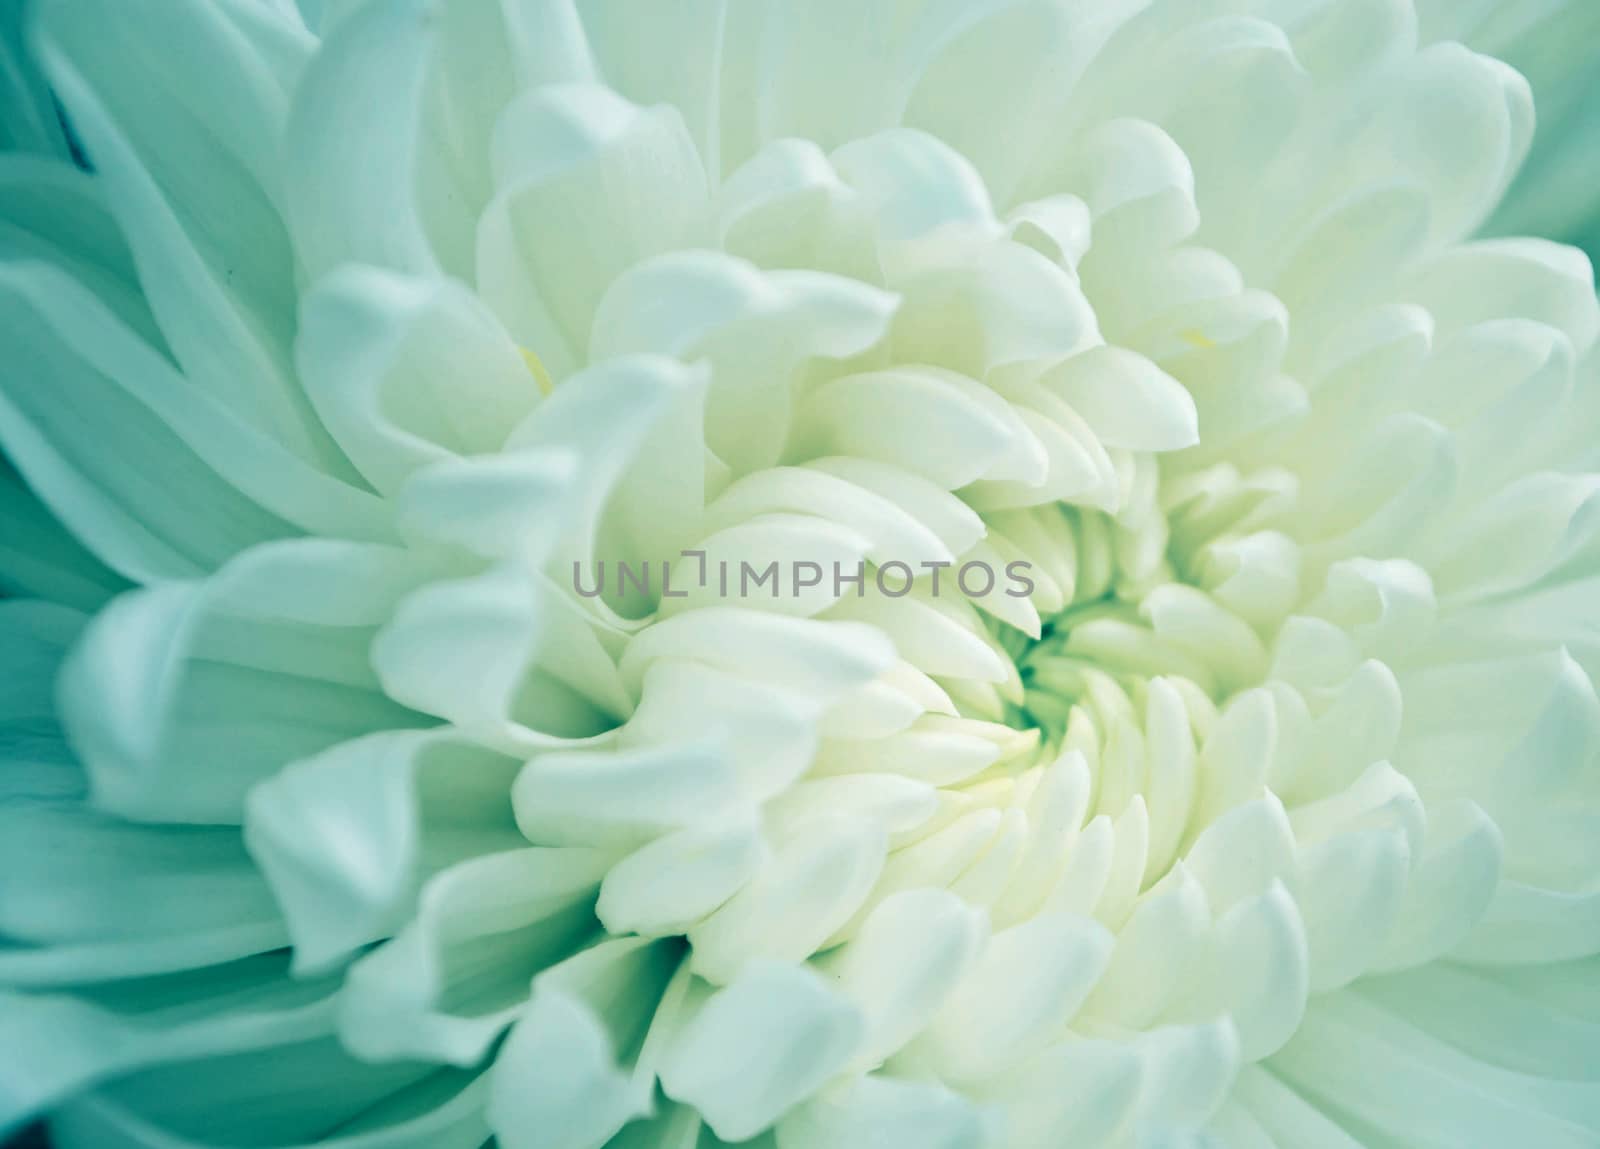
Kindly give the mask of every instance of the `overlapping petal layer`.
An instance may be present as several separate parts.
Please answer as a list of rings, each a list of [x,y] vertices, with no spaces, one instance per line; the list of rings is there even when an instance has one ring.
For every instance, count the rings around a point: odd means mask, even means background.
[[[618,0],[328,0],[313,32],[286,2],[40,0],[21,82],[46,77],[94,171],[74,171],[46,122],[18,117],[0,166],[0,442],[20,477],[0,489],[0,581],[33,599],[0,608],[2,1044],[0,1124],[48,1113],[60,1145],[703,1149],[739,1141],[785,1149],[1592,1145],[1600,1127],[1597,611],[1593,455],[1600,307],[1584,256],[1538,239],[1472,239],[1529,150],[1533,105],[1517,72],[1448,42],[1401,1],[633,4]],[[967,592],[966,566],[1027,570],[1032,593]]]

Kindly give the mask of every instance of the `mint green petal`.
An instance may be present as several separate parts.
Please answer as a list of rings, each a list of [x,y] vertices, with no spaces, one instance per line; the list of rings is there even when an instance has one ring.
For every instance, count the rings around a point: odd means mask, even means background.
[[[26,5],[22,0],[8,0],[0,5],[0,152],[32,152],[64,158],[68,155],[68,142],[60,123],[46,81],[25,47],[24,12]]]
[[[8,1049],[30,1049],[29,1058],[8,1060],[0,1070],[0,1133],[92,1086],[143,1067],[295,1041],[331,1032],[333,1021],[330,994],[337,984],[329,980],[296,981],[289,978],[282,953],[250,958],[197,973],[117,982],[87,993],[19,993],[0,989],[0,1039]]]
[[[159,5],[143,20],[124,4],[43,0],[37,7],[34,47],[85,146],[137,263],[142,285],[178,365],[214,398],[309,461],[346,474],[346,466],[315,420],[293,377],[288,355],[295,314],[294,259],[280,211],[280,153],[290,92],[311,42],[285,20],[257,19],[265,10],[242,0],[213,4],[190,0]],[[159,64],[175,43],[188,47],[170,63]],[[150,68],[160,68],[164,84],[147,83]]]
[[[425,6],[417,0],[400,0],[392,4],[366,4],[334,27],[311,64],[291,106],[284,145],[287,155],[285,200],[297,255],[313,278],[345,262],[359,262],[421,274],[438,267],[423,224],[417,188],[418,141],[427,55],[435,30],[424,17]],[[382,103],[370,99],[374,90],[385,93]]]
[[[414,914],[422,885],[434,873],[461,860],[525,845],[512,820],[508,788],[521,763],[473,746],[447,727],[428,731],[389,731],[350,741],[290,765],[251,791],[247,807],[246,842],[281,904],[294,942],[296,972],[318,972],[346,961],[358,948],[396,933]]]
[[[56,270],[40,265],[11,265],[0,269],[0,327],[11,353],[0,377],[0,442],[31,485],[69,529],[123,575],[141,581],[198,574],[254,542],[292,533],[292,528],[231,489],[147,406],[81,354],[92,346],[109,351],[105,341],[86,347],[56,331],[42,308],[76,295],[74,301],[87,310],[94,301]],[[128,342],[158,363],[153,353],[128,336]],[[79,322],[93,316],[79,311]]]
[[[1587,1083],[1593,1102],[1600,1105],[1600,1063],[1585,1053],[1600,1045],[1600,1020],[1529,997],[1515,988],[1515,979],[1500,980],[1499,971],[1442,964],[1364,980],[1355,992],[1481,1061],[1517,1072],[1562,1081]],[[1548,977],[1549,969],[1535,971]]]
[[[0,264],[0,324],[15,355],[0,373],[0,443],[54,512],[113,568],[138,582],[200,574],[254,543],[307,531],[347,537],[382,538],[390,530],[375,495],[316,469],[197,389],[158,352],[117,320],[85,287],[46,263]]]
[[[8,940],[0,950],[0,987],[51,987],[86,981],[105,981],[207,965],[281,947],[287,937],[275,905],[234,830],[141,826],[121,821],[88,805],[86,778],[57,727],[51,695],[60,665],[82,628],[82,615],[52,604],[16,600],[0,604],[0,778],[0,928]]]
[[[20,600],[0,602],[0,633],[6,638],[0,652],[0,730],[4,735],[0,751],[11,752],[28,745],[38,734],[55,735],[54,680],[67,650],[80,636],[89,617],[80,611],[48,602]],[[42,730],[31,726],[29,722],[42,722]]]
[[[61,1149],[113,1149],[120,1146],[154,1149],[233,1149],[244,1144],[265,1149],[344,1146],[340,1132],[349,1128],[351,1149],[432,1149],[436,1145],[473,1149],[483,1143],[480,1097],[474,1092],[456,1108],[448,1105],[476,1075],[413,1063],[373,1065],[353,1059],[332,1037],[286,1038],[199,1059],[149,1067],[118,1079],[58,1110],[51,1120],[52,1134]]]
[[[1414,1023],[1408,1006],[1392,1012],[1349,991],[1316,999],[1295,1038],[1266,1064],[1286,1082],[1320,1105],[1361,1141],[1394,1142],[1412,1149],[1451,1149],[1463,1145],[1538,1145],[1542,1149],[1582,1149],[1593,1144],[1592,1130],[1600,1115],[1600,1088],[1591,1082],[1554,1080],[1484,1062]]]
[[[423,886],[412,921],[392,939],[364,956],[350,968],[341,999],[340,1030],[345,1045],[355,1054],[370,1061],[423,1060],[466,1066],[477,1064],[526,1003],[533,976],[592,942],[599,932],[593,913],[593,895],[610,858],[599,850],[532,847],[478,856],[441,871]]]
[[[1594,60],[1594,45],[1600,37],[1600,7],[1582,0],[1510,3],[1489,7],[1479,4],[1450,4],[1435,0],[1425,7],[1435,32],[1461,38],[1478,50],[1490,52],[1525,73],[1533,87],[1540,122],[1532,153],[1486,229],[1490,235],[1533,234],[1570,243],[1585,250],[1591,259],[1600,260],[1600,80]]]
[[[0,815],[0,869],[0,930],[17,942],[41,946],[182,935],[218,923],[272,923],[278,911],[263,877],[250,862],[237,831],[227,828],[173,828],[136,825],[102,814],[85,803],[77,767],[37,760],[44,756],[36,751],[31,760],[8,762],[10,800]]]
[[[104,186],[96,177],[61,160],[22,154],[0,154],[0,260],[11,262],[41,261],[67,272],[146,343],[170,356],[170,352],[141,287],[132,254],[107,203]]]
[[[270,1145],[274,1149],[480,1149],[490,1133],[484,1114],[487,1085],[485,1078],[448,1070],[397,1089],[348,1120],[336,1122],[325,1134],[267,1139],[254,1137],[254,1127],[227,1137],[172,1132],[121,1099],[103,1094],[86,1096],[59,1110],[50,1123],[50,1135],[55,1149],[233,1149],[244,1136],[253,1145]],[[265,1055],[267,1059],[297,1056],[298,1050],[271,1050]],[[249,1073],[256,1069],[248,1065],[238,1072]],[[286,1104],[294,1105],[300,1098],[292,1097]]]
[[[0,468],[0,593],[23,598],[36,598],[85,610],[94,610],[127,587],[126,581],[106,567],[66,531],[61,524],[9,468]]]
[[[245,795],[251,787],[295,760],[372,731],[427,725],[427,721],[383,696],[367,659],[378,611],[409,589],[408,555],[377,549],[378,563],[364,563],[361,544],[294,542],[247,553],[209,582],[172,582],[123,596],[99,615],[63,673],[59,701],[68,736],[85,763],[98,805],[137,820],[236,825],[243,820]],[[124,673],[130,661],[147,669],[139,676]]]

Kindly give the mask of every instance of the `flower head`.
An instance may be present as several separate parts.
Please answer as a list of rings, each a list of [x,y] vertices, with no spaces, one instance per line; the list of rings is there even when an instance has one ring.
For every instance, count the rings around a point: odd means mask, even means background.
[[[348,0],[311,23],[270,0],[37,0],[16,73],[25,90],[0,167],[0,442],[14,467],[0,522],[5,731],[0,833],[0,1124],[47,1112],[60,1145],[687,1149],[747,1141],[789,1149],[1592,1144],[1600,1126],[1593,988],[1600,934],[1595,464],[1597,299],[1587,258],[1542,239],[1474,239],[1530,147],[1533,102],[1518,72],[1428,32],[1408,2],[631,3],[626,0]]]

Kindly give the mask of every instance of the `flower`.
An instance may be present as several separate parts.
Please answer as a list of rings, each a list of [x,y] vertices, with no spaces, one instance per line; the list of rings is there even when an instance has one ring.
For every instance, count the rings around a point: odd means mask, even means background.
[[[284,0],[38,0],[13,62],[0,183],[0,441],[11,463],[0,526],[4,798],[0,803],[0,1126],[47,1114],[59,1146],[704,1147],[748,1140],[780,1149],[1592,1145],[1600,1134],[1600,869],[1597,864],[1596,293],[1585,256],[1539,239],[1474,239],[1530,146],[1530,88],[1509,66],[1424,35],[1408,2],[973,3],[348,0],[307,25]],[[701,579],[584,593],[583,578],[697,556],[703,571],[777,566],[780,594]],[[966,567],[1024,572],[1031,594],[949,592]],[[881,590],[894,563],[917,577],[905,595]]]

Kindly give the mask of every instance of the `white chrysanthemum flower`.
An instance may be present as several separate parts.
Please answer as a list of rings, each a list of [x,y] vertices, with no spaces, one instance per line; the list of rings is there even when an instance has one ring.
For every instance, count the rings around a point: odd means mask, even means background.
[[[0,502],[0,636],[0,1129],[45,1114],[64,1149],[326,1146],[358,1149],[703,1149],[736,1141],[784,1149],[1590,1147],[1600,1138],[1600,622],[1595,287],[1583,255],[1536,239],[1473,240],[1529,148],[1533,104],[1518,72],[1448,41],[1450,6],[1391,0],[672,0],[329,0],[310,32],[287,0],[38,0],[25,37],[10,14],[0,192],[0,442],[15,471]],[[951,592],[966,567],[1026,574],[1032,594]],[[620,563],[656,568],[653,585],[589,596],[585,583]],[[784,585],[723,589],[716,572],[775,564]],[[1476,4],[1455,32],[1528,45]]]

